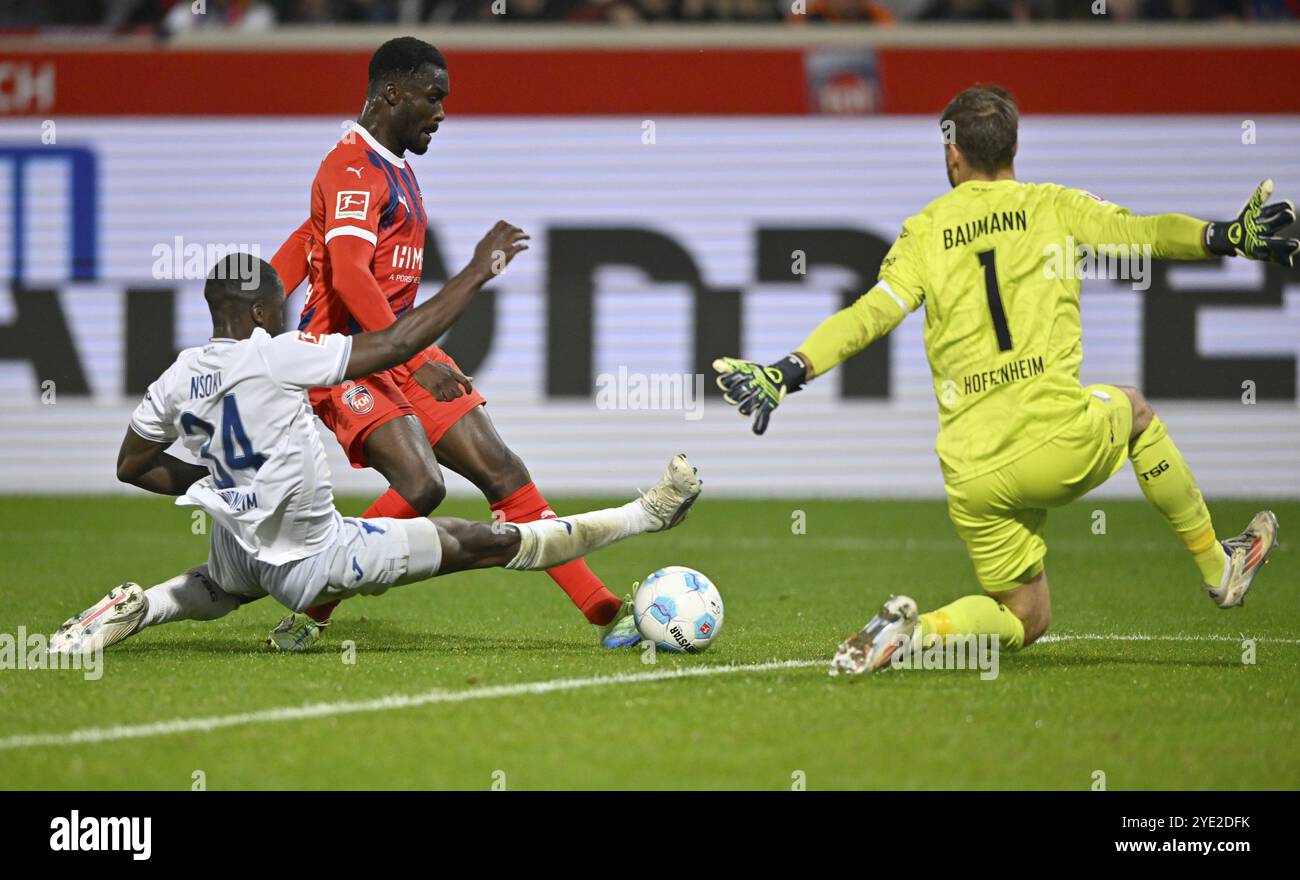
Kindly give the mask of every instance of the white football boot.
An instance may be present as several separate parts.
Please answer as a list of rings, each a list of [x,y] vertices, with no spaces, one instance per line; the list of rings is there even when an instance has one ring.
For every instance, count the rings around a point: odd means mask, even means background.
[[[1220,542],[1228,558],[1223,583],[1218,586],[1205,585],[1208,594],[1221,609],[1244,605],[1245,596],[1251,588],[1255,577],[1267,561],[1276,544],[1278,527],[1277,519],[1271,511],[1264,510],[1255,514],[1247,528],[1241,535]]]
[[[80,654],[91,653],[119,642],[138,631],[148,609],[148,601],[141,586],[131,582],[126,582],[110,590],[100,601],[64,622],[51,637],[49,651],[57,653]]]
[[[295,612],[282,619],[268,637],[268,644],[280,651],[287,652],[304,652],[310,649],[321,637],[329,622],[319,623],[304,613]]]
[[[641,494],[639,501],[650,518],[652,524],[646,531],[657,532],[673,528],[683,521],[702,490],[702,482],[697,475],[697,469],[691,466],[684,454],[677,454],[670,462],[663,476],[657,485]]]
[[[828,670],[829,676],[856,675],[883,669],[897,652],[910,650],[919,630],[919,613],[917,603],[907,595],[890,597],[864,628],[839,646]]]

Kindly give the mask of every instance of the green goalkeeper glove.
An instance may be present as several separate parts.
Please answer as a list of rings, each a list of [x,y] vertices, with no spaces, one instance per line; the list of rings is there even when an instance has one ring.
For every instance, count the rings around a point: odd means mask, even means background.
[[[1273,182],[1269,178],[1258,186],[1235,220],[1210,222],[1206,227],[1204,243],[1207,250],[1221,256],[1240,256],[1277,263],[1290,267],[1297,265],[1297,256],[1300,252],[1300,239],[1276,237],[1276,233],[1296,221],[1296,209],[1289,200],[1265,205],[1273,190]]]
[[[718,373],[717,383],[726,401],[736,406],[743,417],[754,413],[753,432],[762,435],[767,427],[771,414],[787,393],[799,390],[806,381],[807,367],[799,357],[792,354],[769,366],[730,357],[716,359],[712,365]]]

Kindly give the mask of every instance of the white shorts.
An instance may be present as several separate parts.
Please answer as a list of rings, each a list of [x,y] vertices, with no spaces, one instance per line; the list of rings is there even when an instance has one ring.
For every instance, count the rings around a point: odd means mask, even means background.
[[[257,560],[237,542],[230,532],[214,522],[208,566],[210,576],[227,593],[250,600],[268,595],[294,611],[301,611],[315,604],[356,595],[378,595],[400,582],[406,582],[412,560],[408,524],[421,523],[421,529],[434,529],[432,542],[426,537],[422,542],[424,555],[441,553],[432,521],[385,518],[361,519],[336,515],[338,526],[333,542],[319,553],[281,565],[273,565]],[[437,570],[438,559],[434,559],[417,577],[428,577]]]

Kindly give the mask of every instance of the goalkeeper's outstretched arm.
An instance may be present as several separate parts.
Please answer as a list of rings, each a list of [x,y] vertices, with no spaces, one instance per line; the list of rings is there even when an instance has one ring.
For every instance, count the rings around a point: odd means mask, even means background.
[[[809,380],[828,371],[861,351],[896,327],[911,310],[884,279],[849,306],[833,314],[820,323],[795,351],[773,364],[766,366],[735,358],[719,358],[712,363],[718,374],[717,381],[726,401],[737,406],[742,415],[754,414],[753,431],[757,434],[764,434],[772,413],[788,393],[799,390]]]
[[[829,316],[818,325],[797,348],[795,353],[807,367],[806,380],[823,374],[864,350],[871,344],[891,331],[912,311],[885,280],[881,280],[851,305]]]
[[[1057,203],[1058,214],[1079,240],[1092,245],[1135,243],[1150,246],[1154,257],[1160,259],[1195,260],[1218,256],[1235,256],[1293,266],[1300,262],[1300,240],[1278,236],[1279,232],[1296,221],[1296,210],[1290,200],[1267,204],[1273,189],[1273,182],[1265,179],[1255,190],[1233,220],[1206,221],[1182,214],[1134,215],[1115,205],[1102,201],[1080,190],[1062,188]]]
[[[920,243],[931,222],[921,214],[908,219],[895,242],[882,261],[880,276],[876,284],[852,304],[822,321],[794,352],[769,367],[733,358],[721,358],[713,363],[725,400],[737,406],[742,415],[754,414],[753,431],[760,435],[766,430],[772,412],[789,392],[796,391],[812,378],[826,373],[891,331],[910,313],[923,305],[927,273],[925,255]]]

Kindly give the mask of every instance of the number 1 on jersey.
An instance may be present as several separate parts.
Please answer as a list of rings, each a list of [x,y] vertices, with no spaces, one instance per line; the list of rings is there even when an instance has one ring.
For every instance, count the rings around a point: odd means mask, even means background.
[[[977,256],[984,271],[986,294],[1000,351],[1010,351],[1013,345],[1001,297],[996,272],[995,249],[978,252]]]

